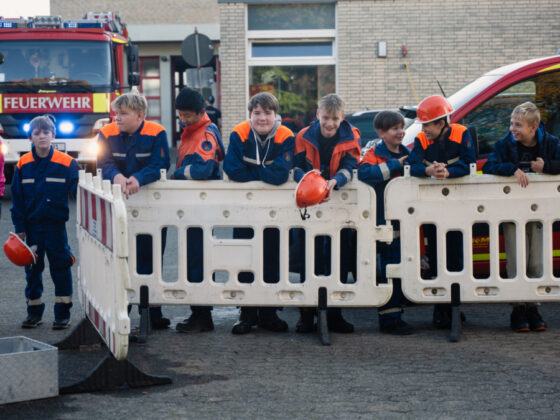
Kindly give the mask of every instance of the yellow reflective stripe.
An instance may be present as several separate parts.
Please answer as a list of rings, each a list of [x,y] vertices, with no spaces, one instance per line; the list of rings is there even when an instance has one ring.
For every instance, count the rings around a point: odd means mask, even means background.
[[[119,39],[120,38],[112,38],[112,41],[116,43],[122,44],[126,44],[127,42],[127,41]]]
[[[55,298],[55,302],[58,303],[72,303],[72,297],[70,296],[56,296]]]
[[[538,73],[549,71],[553,70],[560,69],[560,64],[556,64],[542,69],[537,72]]]
[[[2,94],[0,94],[0,115],[2,112],[3,101],[2,98]]]
[[[489,261],[490,257],[488,256],[491,254],[487,253],[482,253],[478,254],[473,254],[473,261]],[[506,260],[506,256],[505,251],[504,253],[500,253],[499,256],[500,260]]]
[[[473,254],[473,261],[489,261],[489,254],[487,253],[481,253],[477,254]],[[554,257],[560,257],[560,250],[553,250],[552,255]],[[500,260],[506,260],[506,256],[505,252],[499,254]]]
[[[93,96],[93,112],[96,113],[105,113],[109,112],[110,108],[110,94],[108,93],[94,93]]]

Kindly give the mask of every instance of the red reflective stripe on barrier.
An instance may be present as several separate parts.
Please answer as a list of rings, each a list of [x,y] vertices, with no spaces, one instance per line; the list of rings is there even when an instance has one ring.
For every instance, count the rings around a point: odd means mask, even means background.
[[[108,214],[109,212],[108,219],[108,247],[112,250],[113,250],[113,246],[112,239],[113,241],[112,222],[112,205],[109,205],[108,208]]]
[[[101,242],[105,245],[107,245],[107,222],[106,207],[106,203],[104,199],[100,199],[101,215]]]
[[[82,190],[82,197],[81,204],[82,210],[82,221],[81,225],[83,226],[85,230],[89,232],[89,223],[88,194],[87,190],[83,189]]]
[[[99,314],[97,310],[97,309],[94,308],[94,323],[98,331],[99,331]]]

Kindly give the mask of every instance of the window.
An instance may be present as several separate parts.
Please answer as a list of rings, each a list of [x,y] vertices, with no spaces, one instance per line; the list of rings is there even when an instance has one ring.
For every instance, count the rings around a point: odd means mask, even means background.
[[[477,131],[480,156],[485,156],[491,153],[495,142],[508,133],[511,114],[514,108],[521,103],[528,101],[534,102],[538,107],[541,113],[541,118],[547,131],[556,136],[560,136],[560,72],[551,72],[537,75],[513,85],[494,96],[466,115],[459,123],[468,126],[475,126]]]
[[[248,10],[248,30],[275,30],[324,29],[335,29],[335,5],[331,3],[329,4],[311,4],[249,5]]]
[[[311,66],[262,66],[249,68],[249,92],[250,96],[262,91],[270,92],[278,98],[280,105],[280,114],[283,120],[294,120],[298,130],[309,124],[315,117],[317,103],[319,98],[335,91],[335,71],[334,66],[327,65]]]
[[[253,58],[272,57],[298,57],[321,56],[329,57],[333,55],[333,51],[332,42],[280,42],[278,43],[253,43],[251,54]]]
[[[148,112],[145,120],[149,120],[161,123],[161,89],[159,58],[157,57],[141,57],[140,59],[141,91],[147,99],[148,105]]]
[[[319,4],[294,4],[248,5],[249,97],[261,91],[270,92],[278,98],[280,105],[280,114],[285,124],[295,131],[309,124],[315,117],[317,102],[320,97],[336,91],[335,79],[336,59],[335,2]]]

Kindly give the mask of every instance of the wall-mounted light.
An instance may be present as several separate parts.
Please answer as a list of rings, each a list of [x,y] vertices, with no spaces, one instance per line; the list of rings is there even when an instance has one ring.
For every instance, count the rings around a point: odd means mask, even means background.
[[[387,41],[382,40],[377,42],[377,57],[380,58],[386,58],[387,56]]]

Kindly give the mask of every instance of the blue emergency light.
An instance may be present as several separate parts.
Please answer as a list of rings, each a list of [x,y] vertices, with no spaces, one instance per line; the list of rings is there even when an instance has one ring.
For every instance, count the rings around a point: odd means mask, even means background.
[[[58,125],[58,129],[61,134],[70,134],[74,131],[75,127],[73,122],[69,121],[63,121]]]

